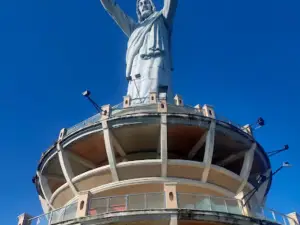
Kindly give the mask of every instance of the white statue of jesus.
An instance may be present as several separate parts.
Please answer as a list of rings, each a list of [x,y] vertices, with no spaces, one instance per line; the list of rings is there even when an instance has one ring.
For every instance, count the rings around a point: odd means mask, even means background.
[[[136,4],[136,8],[138,19],[137,23],[126,14],[125,14],[114,0],[100,0],[103,6],[123,31],[129,38],[126,59],[126,77],[128,81],[128,88],[127,95],[132,98],[132,104],[148,103],[149,92],[166,92],[168,100],[173,98],[171,83],[172,64],[171,43],[171,39],[173,20],[177,5],[177,0],[164,0],[164,8],[160,11],[156,11],[155,7],[152,0],[137,0]]]

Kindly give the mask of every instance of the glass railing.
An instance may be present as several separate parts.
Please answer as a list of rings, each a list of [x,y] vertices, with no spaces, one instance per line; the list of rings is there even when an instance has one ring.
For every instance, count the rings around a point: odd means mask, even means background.
[[[129,115],[141,113],[155,113],[158,111],[158,107],[157,107],[159,103],[155,104],[141,104],[126,108],[123,108],[123,103],[112,107],[111,117],[116,117]],[[100,113],[97,114],[77,124],[72,127],[67,129],[66,136],[68,136],[82,129],[98,123],[100,123],[101,115]],[[168,104],[168,112],[171,113],[181,113],[195,115],[201,116],[204,114],[197,109],[191,106],[177,106],[172,104]]]
[[[241,200],[221,197],[203,195],[188,193],[177,193],[178,209],[192,210],[205,212],[209,211],[214,212],[220,212],[251,217],[283,225],[297,225],[298,223],[294,219],[276,211],[262,207],[258,207],[249,211],[243,206]],[[143,193],[141,194],[133,194],[129,195],[95,198],[91,198],[89,202],[88,216],[95,216],[109,213],[126,212],[140,210],[157,210],[166,208],[165,201],[165,193]],[[50,225],[71,220],[76,218],[77,204],[76,202],[63,208],[55,210],[47,214],[36,217],[30,219],[28,225]],[[247,210],[249,214],[246,214]]]
[[[209,196],[192,194],[188,193],[179,193],[177,194],[178,200],[178,208],[184,209],[188,209],[206,211],[213,211],[229,213],[243,215],[243,211],[242,204],[236,199],[230,199],[218,197]]]
[[[156,209],[161,209],[165,208],[165,200],[164,193],[146,193],[144,194],[136,194],[123,196],[96,198],[91,199],[90,206],[88,214],[92,216],[101,214],[105,213],[125,211],[135,210]]]
[[[75,217],[76,219],[77,203],[78,202],[74,202],[74,203],[62,208],[54,210],[51,212],[47,214],[44,214],[40,216],[29,219],[28,224],[29,225],[49,225],[74,219]]]

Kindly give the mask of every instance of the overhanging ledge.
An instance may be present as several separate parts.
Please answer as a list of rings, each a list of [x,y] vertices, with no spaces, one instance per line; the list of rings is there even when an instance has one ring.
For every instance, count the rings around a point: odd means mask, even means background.
[[[178,221],[194,221],[210,223],[230,224],[251,225],[259,224],[264,225],[278,225],[277,223],[256,218],[248,217],[239,215],[220,212],[204,211],[193,210],[183,209],[164,209],[160,210],[141,210],[122,212],[116,212],[108,213],[96,216],[91,216],[72,220],[57,224],[64,225],[97,225],[119,223],[123,223],[142,221],[148,220],[154,221],[161,220],[159,221],[166,220],[166,221],[170,220],[171,216],[177,215]]]

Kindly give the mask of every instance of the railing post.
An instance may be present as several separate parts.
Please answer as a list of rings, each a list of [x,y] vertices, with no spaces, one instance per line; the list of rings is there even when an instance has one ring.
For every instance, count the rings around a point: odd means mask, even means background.
[[[212,205],[211,196],[208,196],[209,200],[209,203],[210,211],[212,211]]]
[[[225,208],[227,213],[229,213],[228,209],[225,198],[224,200]]]
[[[128,195],[126,195],[125,198],[125,203],[126,211],[128,211]]]
[[[148,194],[144,193],[144,209],[147,209],[147,195]]]
[[[287,225],[287,223],[284,215],[282,215],[282,218],[284,222],[284,225]]]
[[[174,183],[165,183],[164,187],[165,199],[165,204],[166,208],[173,209],[177,209],[178,207],[177,196],[176,185],[178,184]]]
[[[106,204],[107,210],[107,214],[109,212],[110,204],[110,197],[108,197],[107,200],[107,206]]]
[[[251,212],[246,204],[245,206],[244,203],[245,205],[244,192],[240,192],[235,198],[239,200],[238,203],[239,201],[240,206],[242,209],[243,215],[247,216],[251,216]]]
[[[60,217],[58,222],[63,222],[64,220],[64,216],[66,211],[66,207],[65,206],[62,210],[62,212],[61,217]]]
[[[18,217],[18,225],[29,225],[29,221],[31,217],[32,218],[31,216],[25,213],[24,213],[19,216]]]
[[[276,216],[274,211],[273,210],[271,211],[274,221],[276,221]]]
[[[76,218],[80,218],[88,216],[89,206],[90,199],[91,195],[90,192],[88,192],[80,194],[78,200],[77,205]]]
[[[48,225],[51,225],[52,215],[53,217],[53,211],[51,211],[48,221]]]

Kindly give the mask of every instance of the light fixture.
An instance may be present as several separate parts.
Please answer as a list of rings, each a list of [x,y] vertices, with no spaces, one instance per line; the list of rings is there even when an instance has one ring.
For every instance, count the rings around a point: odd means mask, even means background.
[[[89,101],[94,107],[97,111],[99,113],[101,113],[101,109],[97,103],[90,97],[91,93],[89,90],[85,90],[87,91],[82,92],[82,95],[88,99]]]
[[[262,174],[257,177],[258,186],[255,187],[244,196],[243,199],[247,199],[243,205],[244,206],[248,205],[247,204],[251,199],[254,195],[265,182],[269,180],[273,177],[280,171],[284,168],[287,168],[293,166],[288,162],[284,162],[278,169],[269,176],[267,178],[266,176]]]
[[[280,153],[288,150],[289,149],[289,145],[284,145],[283,148],[278,150],[267,152],[268,156],[271,157]]]

